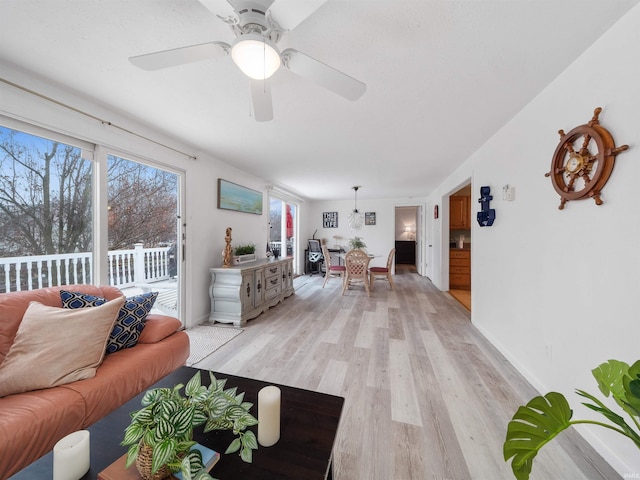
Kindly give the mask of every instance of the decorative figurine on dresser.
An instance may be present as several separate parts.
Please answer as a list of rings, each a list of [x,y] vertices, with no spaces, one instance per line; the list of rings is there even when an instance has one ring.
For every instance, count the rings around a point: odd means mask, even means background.
[[[231,241],[231,228],[226,228],[224,258],[222,267],[210,268],[211,279],[209,291],[211,304],[211,311],[209,317],[210,322],[232,323],[237,327],[244,326],[248,320],[256,317],[294,293],[293,282],[293,258],[265,258],[237,265],[233,264]]]
[[[225,240],[226,244],[224,251],[223,259],[223,268],[227,268],[231,267],[232,261],[232,249],[231,245],[232,237],[231,238],[232,231],[232,227],[227,227],[226,232]]]

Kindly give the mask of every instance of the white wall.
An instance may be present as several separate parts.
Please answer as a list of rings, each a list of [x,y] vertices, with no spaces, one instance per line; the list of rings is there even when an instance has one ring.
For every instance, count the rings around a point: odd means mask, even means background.
[[[640,174],[640,57],[635,49],[640,43],[640,6],[637,6],[610,30],[438,188],[429,201],[444,205],[443,199],[467,177],[472,177],[473,218],[479,207],[474,201],[481,185],[490,185],[494,196],[492,207],[496,209],[496,221],[492,227],[473,226],[472,261],[472,321],[542,393],[552,390],[563,392],[568,398],[577,418],[599,418],[580,404],[581,398],[574,393],[576,387],[601,396],[590,370],[608,359],[619,359],[631,364],[640,358],[640,326],[637,297],[640,285],[640,218],[637,193]],[[557,132],[587,123],[598,106],[603,107],[600,123],[612,133],[617,145],[629,144],[631,149],[618,155],[613,173],[603,192],[604,205],[598,207],[591,199],[567,203],[563,212],[557,208],[560,201],[545,173],[549,171],[553,153],[559,139]],[[640,473],[640,457],[637,447],[621,436],[600,427],[579,430],[622,475]],[[503,184],[515,185],[515,202],[503,202],[501,192]],[[440,276],[434,283],[444,284],[446,280]]]
[[[415,240],[417,221],[417,207],[397,207],[395,210],[395,240],[402,241]],[[408,225],[412,230],[407,232],[406,228]]]
[[[371,260],[370,266],[385,266],[389,252],[395,245],[395,210],[396,206],[417,205],[423,204],[424,199],[364,199],[358,198],[358,211],[363,212],[376,212],[376,225],[364,225],[360,231],[354,232],[349,229],[347,220],[354,207],[354,200],[330,201],[317,201],[309,202],[305,215],[304,231],[309,239],[313,234],[316,229],[315,239],[325,238],[330,246],[335,245],[334,235],[342,236],[338,243],[348,249],[348,240],[356,236],[361,237],[367,246],[367,251],[378,256]],[[338,228],[323,228],[322,217],[323,212],[331,212],[338,211]]]

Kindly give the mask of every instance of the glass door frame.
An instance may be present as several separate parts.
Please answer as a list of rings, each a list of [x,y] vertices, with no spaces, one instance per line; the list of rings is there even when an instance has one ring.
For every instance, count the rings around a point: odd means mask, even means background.
[[[281,253],[281,257],[287,257],[286,252],[287,224],[286,226],[287,217],[286,206],[290,205],[294,208],[292,213],[293,229],[292,255],[294,270],[294,275],[298,275],[298,264],[297,260],[299,256],[300,247],[299,236],[299,220],[300,204],[298,200],[286,194],[272,188],[267,190],[268,194],[267,202],[269,210],[268,224],[269,226],[267,234],[267,242],[270,242],[270,232],[275,226],[271,225],[271,201],[276,200],[280,201],[282,206],[281,225],[280,224],[281,238],[281,244],[285,251]]]
[[[185,171],[174,167],[113,148],[97,145],[94,157],[94,177],[96,196],[94,218],[96,219],[95,232],[94,264],[95,268],[94,275],[98,284],[108,284],[108,266],[106,261],[99,261],[108,258],[108,203],[108,159],[109,155],[118,157],[177,175],[176,216],[176,241],[178,246],[176,250],[177,282],[177,316],[183,326],[186,326],[185,304],[186,282],[185,260],[186,240],[185,190]]]

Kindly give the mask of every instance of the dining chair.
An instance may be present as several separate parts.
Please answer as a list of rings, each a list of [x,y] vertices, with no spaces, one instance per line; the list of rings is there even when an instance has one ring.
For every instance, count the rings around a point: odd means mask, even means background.
[[[388,281],[392,290],[395,290],[394,285],[392,277],[392,267],[396,249],[394,248],[390,251],[387,262],[386,267],[369,267],[369,279],[370,287],[373,288],[374,281],[377,279],[382,279]]]
[[[346,267],[341,265],[332,265],[331,260],[330,253],[325,245],[322,245],[322,252],[324,257],[325,271],[325,278],[323,283],[322,288],[324,288],[327,282],[330,277],[340,277],[344,283]]]
[[[366,252],[358,249],[353,249],[346,253],[345,258],[345,276],[343,283],[342,296],[352,283],[363,283],[368,296],[370,296],[370,292],[368,270],[370,259]]]

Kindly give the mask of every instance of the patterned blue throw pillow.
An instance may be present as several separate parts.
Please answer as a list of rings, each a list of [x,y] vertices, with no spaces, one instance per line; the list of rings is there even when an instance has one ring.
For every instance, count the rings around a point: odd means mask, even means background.
[[[151,292],[125,298],[125,302],[121,308],[109,338],[106,349],[107,354],[116,352],[121,349],[135,346],[144,327],[144,321],[151,310],[159,293],[157,292]],[[61,290],[60,292],[62,303],[64,308],[81,308],[97,306],[101,305],[106,302],[106,298],[76,292],[72,292]]]
[[[106,303],[106,299],[102,297],[79,293],[77,292],[72,292],[61,290],[60,292],[62,303],[64,308],[81,308],[99,306]]]

